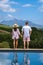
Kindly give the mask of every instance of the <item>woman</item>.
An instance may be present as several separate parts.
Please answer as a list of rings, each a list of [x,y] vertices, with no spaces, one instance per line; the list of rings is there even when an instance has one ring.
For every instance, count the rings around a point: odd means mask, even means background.
[[[20,33],[19,29],[17,28],[20,27],[16,24],[13,25],[12,34],[13,44],[14,48],[17,48],[18,46],[18,41]]]

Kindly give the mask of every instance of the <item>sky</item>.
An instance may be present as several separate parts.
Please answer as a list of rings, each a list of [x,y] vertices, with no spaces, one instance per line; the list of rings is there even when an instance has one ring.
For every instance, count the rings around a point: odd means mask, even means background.
[[[0,0],[0,22],[3,20],[7,20],[17,18],[15,19],[23,20],[27,20],[31,21],[36,24],[43,25],[43,0]]]
[[[11,65],[11,63],[14,57],[14,52],[0,52],[0,65]],[[34,64],[37,65],[42,65],[39,63],[43,63],[43,53],[25,53],[29,55],[30,63],[30,65],[34,65]],[[23,56],[24,53],[22,52],[17,52],[18,60],[18,62],[22,63],[23,61],[24,54]],[[32,58],[33,58],[33,59],[32,60]],[[35,63],[36,63],[37,64],[35,64]]]

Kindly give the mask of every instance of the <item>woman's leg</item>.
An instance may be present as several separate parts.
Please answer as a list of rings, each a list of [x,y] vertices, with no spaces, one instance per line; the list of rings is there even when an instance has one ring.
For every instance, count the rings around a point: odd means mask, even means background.
[[[13,45],[15,49],[15,40],[13,40]]]
[[[16,39],[16,49],[18,46],[18,39]]]

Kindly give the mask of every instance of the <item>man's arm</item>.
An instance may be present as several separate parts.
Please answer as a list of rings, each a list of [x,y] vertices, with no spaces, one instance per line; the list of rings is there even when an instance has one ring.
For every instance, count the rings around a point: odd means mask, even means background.
[[[32,34],[32,30],[30,26],[30,36]]]
[[[32,29],[30,32],[30,36],[32,33]]]

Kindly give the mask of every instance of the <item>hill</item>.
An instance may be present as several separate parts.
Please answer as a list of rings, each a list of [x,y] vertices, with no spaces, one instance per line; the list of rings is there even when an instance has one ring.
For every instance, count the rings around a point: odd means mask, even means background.
[[[0,33],[5,33],[3,34],[7,33],[6,34],[8,33],[9,35],[9,32],[4,30],[0,30]]]
[[[16,23],[20,26],[23,26],[24,25],[26,21],[28,21],[30,26],[32,27],[43,28],[43,26],[42,25],[34,24],[32,21],[24,20],[13,19],[11,20],[4,20],[0,22],[0,24],[3,24],[11,26]]]
[[[0,23],[0,48],[13,48],[13,43],[12,36],[11,32],[12,34],[12,27],[4,25],[1,25]],[[32,32],[31,37],[30,46],[28,47],[33,48],[43,48],[43,29],[38,29],[34,27],[32,27]],[[23,38],[20,37],[18,43],[19,41],[19,43],[18,47],[21,48],[23,48]],[[21,32],[22,26],[19,27],[20,32]]]

